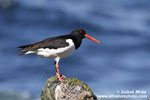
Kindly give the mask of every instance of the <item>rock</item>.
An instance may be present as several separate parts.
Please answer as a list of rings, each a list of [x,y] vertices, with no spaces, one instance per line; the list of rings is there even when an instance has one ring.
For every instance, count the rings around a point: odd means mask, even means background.
[[[95,96],[91,90],[91,88],[85,83],[75,78],[64,78],[64,82],[60,82],[56,76],[54,76],[52,77],[46,81],[46,85],[44,89],[42,89],[41,100],[98,100],[96,96]]]

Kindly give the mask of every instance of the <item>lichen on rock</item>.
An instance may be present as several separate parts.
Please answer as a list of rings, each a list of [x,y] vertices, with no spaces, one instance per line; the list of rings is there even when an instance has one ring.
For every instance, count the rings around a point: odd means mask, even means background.
[[[42,89],[41,100],[97,100],[96,96],[95,96],[91,90],[91,89],[86,83],[79,80],[75,78],[64,78],[64,82],[60,82],[56,76],[54,76],[50,78],[46,81],[46,85],[44,89]]]

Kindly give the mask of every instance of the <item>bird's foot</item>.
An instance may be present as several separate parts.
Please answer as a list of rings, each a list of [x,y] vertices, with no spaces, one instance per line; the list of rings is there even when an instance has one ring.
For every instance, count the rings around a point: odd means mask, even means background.
[[[63,82],[64,80],[63,79],[64,75],[60,75],[59,73],[56,73],[57,77],[59,80],[59,81]]]
[[[64,80],[62,80],[66,78],[66,76],[65,75],[61,75],[59,76],[58,77],[59,81],[64,82]]]
[[[64,82],[64,81],[61,77],[57,79],[59,79],[59,81]]]
[[[64,75],[60,75],[61,78],[66,78],[66,76]]]

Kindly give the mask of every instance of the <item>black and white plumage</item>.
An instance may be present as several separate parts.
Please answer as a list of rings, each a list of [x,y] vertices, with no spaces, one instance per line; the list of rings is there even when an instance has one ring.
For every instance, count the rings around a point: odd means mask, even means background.
[[[81,29],[77,29],[73,31],[69,34],[56,37],[54,37],[48,38],[40,42],[39,42],[32,44],[21,46],[19,46],[20,50],[18,50],[23,52],[18,55],[32,54],[30,53],[35,54],[36,54],[42,57],[50,58],[54,58],[55,59],[56,73],[60,81],[64,81],[63,80],[60,75],[59,73],[58,64],[60,58],[64,58],[68,56],[73,53],[73,52],[79,48],[82,42],[82,39],[85,38],[85,37],[90,39],[96,42],[100,43],[100,42],[91,37],[86,34],[85,30]]]

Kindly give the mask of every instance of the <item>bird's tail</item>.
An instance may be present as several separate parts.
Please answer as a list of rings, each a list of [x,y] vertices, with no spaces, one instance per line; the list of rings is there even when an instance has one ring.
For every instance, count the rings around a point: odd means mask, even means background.
[[[25,49],[31,45],[24,45],[22,46],[17,47],[20,49],[17,51],[23,51],[17,55],[19,56],[24,55],[29,51]]]
[[[25,52],[20,52],[22,53],[17,54],[18,56],[25,55],[27,51],[23,51]]]

